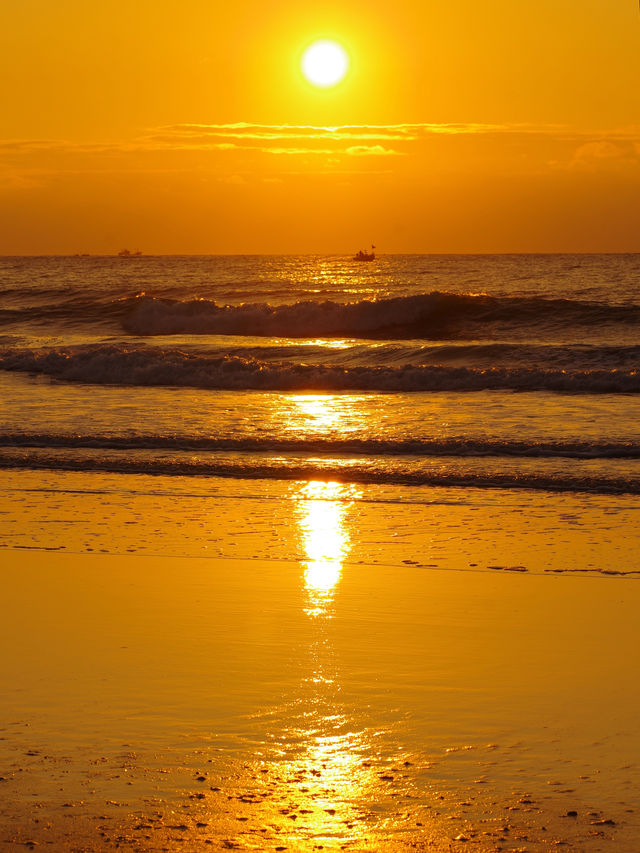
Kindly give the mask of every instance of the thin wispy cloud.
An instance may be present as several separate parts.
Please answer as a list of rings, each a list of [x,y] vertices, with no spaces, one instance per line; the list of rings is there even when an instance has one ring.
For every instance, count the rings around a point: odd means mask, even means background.
[[[279,125],[255,125],[244,123],[214,125],[192,124],[165,126],[147,138],[159,140],[191,139],[196,140],[223,138],[241,140],[281,141],[286,140],[329,140],[333,141],[352,140],[370,140],[405,141],[417,138],[408,125],[383,127],[355,126],[334,127]]]
[[[188,123],[162,126],[151,131],[145,138],[158,141],[183,140],[201,140],[221,138],[241,140],[259,140],[270,141],[307,139],[341,141],[345,140],[412,142],[435,135],[464,135],[556,136],[566,138],[577,138],[604,135],[619,138],[640,137],[640,126],[631,126],[607,131],[586,129],[580,130],[561,124],[535,124],[519,123],[505,124],[470,122],[462,123],[406,123],[327,126],[312,125],[268,124],[239,122],[214,124],[202,123]]]
[[[283,124],[275,125],[240,123],[231,124],[179,124],[158,128],[156,133],[149,136],[148,139],[163,140],[179,139],[188,140],[202,140],[218,138],[275,141],[308,139],[313,140],[350,141],[383,141],[412,142],[431,134],[459,134],[504,132],[505,126],[492,124],[454,124],[416,123],[377,125],[354,125],[332,126],[294,125]]]
[[[562,125],[549,125],[470,123],[418,123],[327,126],[276,124],[263,124],[239,122],[218,124],[193,123],[164,126],[150,132],[137,143],[155,149],[227,150],[254,151],[274,155],[319,155],[339,157],[408,155],[417,151],[420,144],[443,137],[469,138],[473,137],[554,140],[561,144],[572,143],[582,145],[602,139],[640,141],[640,127],[633,126],[605,132],[573,129]]]
[[[594,143],[623,141],[640,145],[640,125],[604,131],[575,130],[561,125],[543,125],[539,126],[519,124],[505,125],[473,123],[407,123],[403,124],[324,126],[276,124],[271,125],[239,122],[224,124],[180,124],[153,128],[133,139],[109,142],[72,141],[57,139],[18,139],[0,140],[0,155],[6,156],[45,153],[100,155],[189,150],[214,151],[250,151],[272,155],[377,156],[389,156],[411,153],[420,142],[437,137],[527,137],[554,138],[559,142],[573,142],[578,146]]]
[[[382,157],[412,154],[418,144],[430,138],[545,134],[567,132],[565,128],[551,127],[542,128],[524,125],[504,125],[484,123],[408,123],[329,126],[249,123],[238,122],[217,124],[191,123],[163,126],[149,132],[136,143],[157,150],[231,150],[254,151],[274,155],[320,155],[336,157]]]
[[[433,173],[458,173],[461,167],[490,170],[497,174],[543,174],[560,170],[589,172],[638,171],[640,160],[640,125],[632,125],[605,130],[576,129],[558,125],[455,123],[409,123],[326,126],[237,122],[216,124],[189,123],[150,128],[133,138],[111,141],[90,141],[41,138],[0,140],[0,187],[33,186],[62,175],[87,174],[210,174],[220,178],[228,174],[255,175],[259,158],[267,158],[272,165],[265,168],[280,175],[325,173],[329,167],[332,175],[361,173],[380,174],[387,166],[408,175],[412,162],[422,159]]]

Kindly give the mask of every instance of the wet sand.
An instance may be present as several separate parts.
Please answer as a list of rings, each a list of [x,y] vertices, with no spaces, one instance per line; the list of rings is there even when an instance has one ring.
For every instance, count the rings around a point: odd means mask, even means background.
[[[477,570],[456,570],[457,553],[452,539],[447,571],[402,562],[380,565],[337,560],[339,546],[326,544],[337,525],[329,503],[318,508],[305,561],[57,553],[6,548],[2,551],[3,617],[0,621],[2,708],[0,730],[0,849],[98,850],[102,849],[161,850],[244,849],[269,850],[516,850],[637,851],[640,834],[640,757],[637,619],[640,584],[631,578]],[[479,552],[495,547],[481,532],[491,524],[491,508],[474,511]]]

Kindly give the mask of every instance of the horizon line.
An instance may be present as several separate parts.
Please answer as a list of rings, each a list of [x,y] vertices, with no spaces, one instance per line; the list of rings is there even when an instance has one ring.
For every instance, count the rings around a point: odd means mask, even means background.
[[[123,257],[117,253],[87,252],[68,253],[64,252],[0,253],[0,259],[9,258],[74,258],[78,259],[97,258],[118,258],[123,261],[131,260],[135,262],[143,258],[170,257],[287,257],[295,256],[302,257],[352,257],[351,252],[315,252],[311,251],[297,252],[150,252],[135,256]],[[412,256],[482,256],[534,255],[633,255],[640,254],[640,248],[628,250],[532,250],[519,251],[515,250],[491,251],[402,251],[378,253],[376,259],[387,257]]]

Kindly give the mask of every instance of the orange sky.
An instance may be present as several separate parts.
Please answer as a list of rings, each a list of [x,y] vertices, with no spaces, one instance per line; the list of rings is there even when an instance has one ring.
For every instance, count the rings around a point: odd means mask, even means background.
[[[0,254],[115,252],[125,246],[151,253],[349,252],[372,241],[388,252],[640,251],[640,16],[636,0],[434,0],[307,3],[203,0],[55,0],[21,0],[0,6]],[[350,75],[334,89],[314,89],[299,73],[299,56],[308,43],[323,36],[340,40],[351,55]]]

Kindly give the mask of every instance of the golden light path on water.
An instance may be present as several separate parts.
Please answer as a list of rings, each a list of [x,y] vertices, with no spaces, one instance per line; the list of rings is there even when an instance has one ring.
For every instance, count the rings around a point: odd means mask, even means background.
[[[342,697],[345,677],[337,658],[333,638],[337,594],[351,546],[350,517],[360,493],[338,482],[310,481],[300,486],[295,514],[299,542],[306,559],[302,560],[303,609],[310,622],[306,648],[300,650],[310,664],[292,695],[284,696],[278,707],[270,709],[272,750],[266,750],[253,766],[253,777],[260,783],[260,791],[249,802],[267,809],[260,818],[275,830],[277,843],[288,849],[341,849],[344,845],[365,850],[373,835],[392,828],[396,803],[388,796],[389,778],[382,772],[378,741],[384,732],[374,732]],[[330,406],[324,406],[326,396],[298,398],[299,409],[324,421],[330,430],[338,413]]]
[[[302,500],[298,503],[298,522],[302,544],[306,558],[304,564],[304,579],[308,600],[307,614],[311,616],[328,615],[328,607],[333,597],[333,592],[341,577],[343,561],[349,552],[350,544],[349,533],[345,521],[347,509],[343,500],[339,500],[347,490],[339,483],[311,481],[305,485],[301,491]]]
[[[350,549],[350,539],[346,519],[346,503],[347,490],[343,485],[333,482],[310,481],[301,489],[297,517],[302,547],[306,557],[304,564],[304,577],[309,603],[306,613],[311,616],[327,615],[327,609],[342,572],[342,564]],[[326,395],[301,395],[293,398],[294,405],[304,417],[312,419],[316,428],[331,432],[339,428],[341,417],[340,409],[332,403],[333,397]]]
[[[335,641],[340,621],[340,607],[336,600],[352,541],[350,524],[360,492],[337,482],[310,481],[300,485],[294,513],[295,527],[292,531],[304,555],[300,577],[303,611],[308,620],[303,642],[292,635],[291,646],[298,645],[297,654],[308,662],[295,685],[284,693],[280,702],[259,714],[267,729],[263,745],[256,750],[254,760],[244,765],[244,793],[235,797],[239,810],[236,819],[246,821],[236,840],[243,846],[254,846],[255,841],[280,849],[305,850],[317,849],[338,850],[345,845],[363,851],[378,833],[393,831],[399,807],[388,781],[404,769],[397,753],[392,757],[381,742],[385,737],[384,725],[373,731],[362,712],[343,696],[350,680],[340,661]],[[306,396],[295,401],[302,411],[325,422],[330,430],[338,413],[330,406],[324,406],[326,396]]]
[[[331,433],[340,429],[344,415],[345,400],[336,395],[318,394],[295,395],[287,400],[292,406],[293,410],[292,414],[290,428],[297,431],[304,427],[304,421],[311,422],[315,430],[322,434]],[[338,497],[334,493],[333,497]]]

